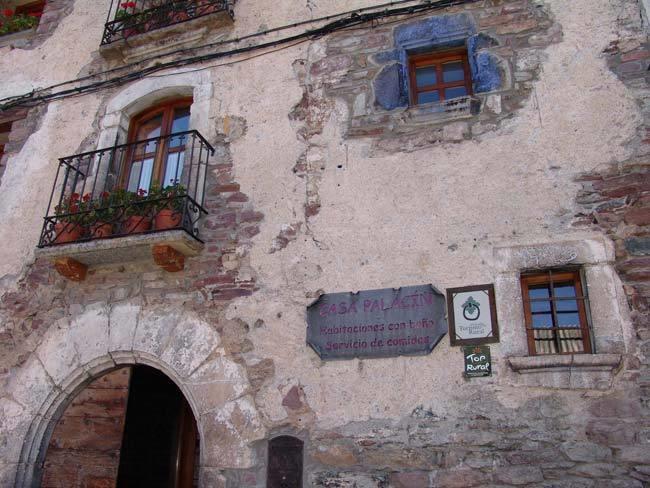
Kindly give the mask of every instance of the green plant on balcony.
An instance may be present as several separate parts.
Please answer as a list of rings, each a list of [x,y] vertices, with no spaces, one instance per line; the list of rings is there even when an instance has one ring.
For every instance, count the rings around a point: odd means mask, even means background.
[[[84,225],[91,238],[100,238],[110,236],[113,232],[113,221],[117,213],[114,207],[112,206],[111,195],[109,192],[102,192],[98,198],[92,199],[92,195],[87,194],[82,197],[82,202],[85,206],[85,211],[83,215]]]
[[[79,239],[83,232],[85,203],[81,199],[79,193],[72,193],[61,200],[61,202],[54,208],[56,219],[54,226],[54,230],[56,237],[54,242],[59,243],[73,242]]]
[[[40,14],[36,13],[27,15],[17,14],[12,10],[7,8],[2,10],[0,17],[0,36],[30,29],[38,25]]]
[[[125,189],[117,189],[111,195],[111,200],[114,205],[122,208],[122,216],[125,218],[122,223],[122,231],[127,234],[143,232],[147,231],[151,228],[152,220],[151,214],[154,209],[151,201],[151,197],[146,189],[138,189],[136,193]]]
[[[120,7],[117,11],[115,16],[115,20],[120,22],[120,27],[123,37],[126,38],[139,33],[145,32],[149,29],[146,24],[147,20],[147,16],[136,9],[136,3],[132,1],[119,3]]]
[[[187,193],[186,188],[180,184],[175,184],[164,187],[157,185],[151,190],[150,195],[155,212],[154,223],[154,227],[158,230],[175,228],[180,225],[185,201],[184,197]]]

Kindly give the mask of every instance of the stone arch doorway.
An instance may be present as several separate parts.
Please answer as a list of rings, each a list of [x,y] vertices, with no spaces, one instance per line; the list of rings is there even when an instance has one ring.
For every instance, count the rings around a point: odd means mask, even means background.
[[[72,399],[55,425],[45,451],[40,486],[46,488],[116,487],[123,488],[153,486],[163,488],[191,488],[197,485],[198,476],[199,437],[196,422],[189,404],[176,384],[159,370],[146,365],[128,365],[117,368],[94,379]]]

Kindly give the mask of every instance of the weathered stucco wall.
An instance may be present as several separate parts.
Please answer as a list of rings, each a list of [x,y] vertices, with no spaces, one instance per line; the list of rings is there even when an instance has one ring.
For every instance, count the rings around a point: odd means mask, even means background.
[[[266,439],[281,432],[306,440],[305,486],[413,487],[490,485],[637,487],[650,480],[650,432],[646,404],[641,402],[643,350],[616,263],[621,243],[595,226],[579,195],[589,176],[639,163],[645,156],[645,78],[640,74],[632,84],[609,58],[614,45],[645,73],[644,34],[638,3],[632,0],[484,0],[427,15],[467,14],[499,43],[491,52],[502,61],[505,85],[481,99],[482,111],[451,120],[424,117],[403,133],[397,116],[373,104],[372,79],[380,67],[360,64],[392,42],[391,28],[414,20],[408,16],[314,40],[221,66],[188,67],[123,86],[50,103],[19,153],[10,157],[0,186],[0,215],[5,229],[0,238],[0,273],[4,292],[0,309],[0,476],[3,486],[30,480],[47,437],[42,432],[61,415],[62,406],[95,376],[118,365],[141,362],[164,370],[183,390],[197,418],[201,440],[201,486],[264,487]],[[137,93],[163,89],[193,92],[192,123],[218,150],[208,180],[208,215],[201,230],[207,248],[178,274],[165,273],[147,262],[92,269],[84,283],[67,282],[34,254],[58,158],[112,143],[119,124],[115,112],[127,109]],[[470,381],[462,377],[462,354],[445,339],[428,356],[324,362],[305,344],[305,307],[322,293],[424,284],[444,288],[494,282],[502,342],[493,345],[494,376]],[[522,269],[581,264],[587,276],[597,352],[621,356],[617,369],[571,368],[524,374],[513,371],[508,358],[527,355],[519,279]],[[79,0],[48,39],[33,49],[0,48],[1,99],[114,65],[97,53],[106,12],[92,0]],[[240,0],[230,37],[374,4],[369,1],[342,2]],[[648,192],[647,172],[639,170],[634,192]],[[350,130],[357,119],[368,132]]]

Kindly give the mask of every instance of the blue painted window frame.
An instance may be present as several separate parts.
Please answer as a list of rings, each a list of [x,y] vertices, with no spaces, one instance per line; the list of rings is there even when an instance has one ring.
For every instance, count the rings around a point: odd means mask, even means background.
[[[384,66],[373,82],[376,103],[382,108],[390,110],[409,106],[409,56],[413,54],[430,53],[441,50],[464,47],[467,51],[474,94],[493,91],[501,88],[502,78],[498,58],[483,49],[494,45],[495,40],[485,35],[477,32],[474,22],[469,14],[458,14],[432,17],[396,27],[394,31],[395,49],[375,55],[375,61]]]

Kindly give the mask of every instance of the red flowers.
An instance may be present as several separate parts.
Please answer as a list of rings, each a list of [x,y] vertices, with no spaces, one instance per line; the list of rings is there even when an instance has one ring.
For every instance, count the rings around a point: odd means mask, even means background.
[[[2,12],[3,16],[8,18],[13,16],[14,14],[13,10],[9,9],[4,9]]]
[[[132,1],[128,1],[130,2],[124,2],[119,5],[124,9],[128,9],[129,8],[133,9],[136,7],[136,3]]]

